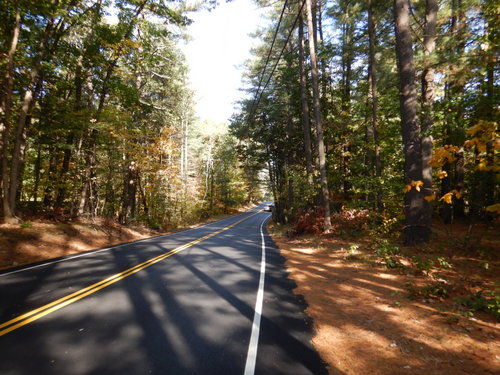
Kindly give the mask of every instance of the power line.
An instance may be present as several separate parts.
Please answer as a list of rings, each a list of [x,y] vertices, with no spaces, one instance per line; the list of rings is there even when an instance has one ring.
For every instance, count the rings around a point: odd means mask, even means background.
[[[262,81],[263,81],[265,72],[267,68],[267,64],[269,63],[270,58],[279,30],[281,23],[286,7],[288,3],[288,0],[285,0],[285,2],[281,11],[280,17],[274,32],[273,39],[264,65],[259,82],[256,93],[256,98],[259,91],[261,87]],[[255,104],[255,100],[254,98],[254,102]]]
[[[273,75],[277,67],[294,30],[298,20],[306,2],[305,0],[304,0],[299,10],[292,26],[283,46],[279,55],[273,67],[266,83],[259,95],[259,92],[264,75],[274,43],[276,37],[276,33],[274,38],[273,43],[269,52],[264,69],[262,73],[256,93],[256,99],[252,105],[252,109],[249,114],[249,116],[253,116],[259,104],[263,94],[265,90],[270,82]],[[283,10],[280,19],[280,23],[283,14]],[[277,34],[278,29],[276,29]]]
[[[305,0],[304,0],[300,9],[291,28],[286,40],[276,62],[266,83],[260,94],[259,99],[256,106],[258,106],[261,97],[263,93],[267,87],[270,82],[271,79],[283,54],[292,34],[294,30],[301,13],[305,4]]]

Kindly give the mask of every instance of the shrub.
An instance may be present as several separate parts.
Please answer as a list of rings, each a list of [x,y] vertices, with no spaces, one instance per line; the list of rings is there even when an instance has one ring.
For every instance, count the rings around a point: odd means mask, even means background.
[[[319,208],[315,210],[310,210],[300,215],[299,216],[294,226],[290,229],[290,234],[294,235],[313,234],[319,234],[323,232],[324,228],[324,212],[322,208]]]
[[[341,212],[331,214],[331,220],[333,229],[337,231],[343,231],[350,232],[361,231],[367,227],[370,219],[368,210],[342,208]],[[309,210],[301,214],[299,213],[297,220],[290,232],[292,235],[313,234],[319,234],[324,232],[324,211],[321,207],[313,210]]]
[[[448,288],[445,284],[439,283],[435,283],[426,286],[421,289],[421,295],[425,296],[426,297],[430,297],[447,298],[449,294]]]
[[[424,259],[417,256],[414,256],[412,260],[414,261],[415,266],[419,272],[428,275],[434,268],[434,261],[430,259]]]
[[[491,291],[484,292],[480,291],[475,294],[464,298],[460,297],[456,299],[456,304],[460,307],[466,307],[471,312],[477,311],[481,311],[492,314],[498,319],[500,319],[500,296]]]
[[[376,246],[375,250],[376,254],[380,257],[385,257],[391,255],[395,255],[400,254],[401,251],[399,247],[395,245],[390,243],[388,240],[384,239]]]
[[[384,239],[376,246],[375,251],[376,255],[381,257],[385,264],[387,268],[396,268],[403,267],[403,265],[400,261],[395,255],[400,254],[401,251],[399,247],[395,245],[390,243],[389,241]]]
[[[360,231],[364,229],[368,226],[370,219],[369,214],[369,210],[363,209],[352,209],[342,208],[341,212],[332,214],[332,224],[337,228],[342,230],[351,231]]]

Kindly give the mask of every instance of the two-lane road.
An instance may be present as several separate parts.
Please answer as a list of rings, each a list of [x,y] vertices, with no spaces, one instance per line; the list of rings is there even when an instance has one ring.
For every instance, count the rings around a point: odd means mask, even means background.
[[[270,216],[258,207],[245,213],[193,229],[56,260],[0,274],[0,373],[4,375],[26,374],[323,374],[327,371],[309,342],[312,336],[312,324],[303,311],[305,304],[292,291],[295,286],[287,277],[283,262],[276,247],[265,233],[264,223]]]

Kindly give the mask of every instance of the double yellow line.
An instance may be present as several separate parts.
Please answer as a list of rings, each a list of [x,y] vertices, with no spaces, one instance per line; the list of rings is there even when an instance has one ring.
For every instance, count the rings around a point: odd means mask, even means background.
[[[192,246],[217,235],[260,213],[260,210],[255,213],[217,231],[180,246],[168,252],[116,274],[59,299],[5,322],[0,325],[0,336],[4,335],[26,325],[62,308],[98,291],[107,287],[163,260]]]

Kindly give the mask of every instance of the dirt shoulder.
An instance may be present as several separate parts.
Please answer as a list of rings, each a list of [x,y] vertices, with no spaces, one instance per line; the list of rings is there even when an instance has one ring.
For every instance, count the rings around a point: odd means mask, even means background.
[[[303,295],[308,304],[307,313],[313,318],[316,331],[313,343],[329,366],[330,374],[440,374],[500,374],[500,349],[498,320],[481,302],[491,302],[490,292],[499,286],[498,256],[493,254],[478,258],[475,251],[450,257],[445,255],[450,249],[441,246],[442,235],[434,240],[435,246],[417,249],[403,249],[396,255],[389,256],[379,249],[392,249],[390,244],[362,234],[350,239],[335,234],[319,236],[307,235],[291,238],[286,233],[288,228],[270,225],[269,229],[286,262],[290,276],[297,284],[296,293]],[[463,234],[463,229],[457,228],[450,238],[459,239]],[[393,268],[388,267],[392,261],[397,262]],[[486,250],[499,251],[487,245]]]
[[[191,226],[187,226],[169,231],[157,231],[139,226],[124,226],[110,220],[99,218],[92,220],[84,220],[73,222],[54,222],[50,220],[35,220],[18,224],[0,224],[0,271],[14,267],[83,252],[169,233],[221,219],[230,215],[228,214],[209,218],[204,221]]]
[[[32,222],[21,224],[0,224],[0,270],[40,261],[69,255],[122,243],[133,241],[161,234],[141,227],[132,228],[99,219],[95,221],[70,223]]]

